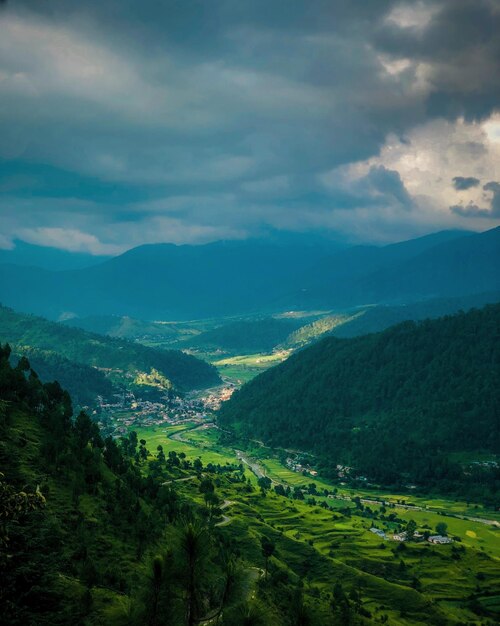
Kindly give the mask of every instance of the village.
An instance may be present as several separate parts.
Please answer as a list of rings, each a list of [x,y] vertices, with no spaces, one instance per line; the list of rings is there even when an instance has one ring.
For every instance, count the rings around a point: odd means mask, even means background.
[[[418,542],[427,540],[429,543],[436,544],[448,544],[453,543],[454,540],[446,535],[431,535],[427,532],[421,533],[417,531],[413,532],[411,537],[407,531],[404,531],[387,536],[386,532],[375,527],[372,527],[368,530],[385,540],[390,540],[398,542],[406,542],[412,540]]]
[[[188,422],[192,424],[202,424],[212,420],[211,414],[219,408],[222,402],[230,398],[235,388],[230,382],[218,387],[199,392],[182,395],[174,395],[170,392],[154,400],[141,398],[131,390],[125,390],[121,393],[114,394],[113,399],[105,399],[99,395],[98,405],[92,412],[104,434],[116,437],[124,436],[132,429],[147,426],[178,425]]]

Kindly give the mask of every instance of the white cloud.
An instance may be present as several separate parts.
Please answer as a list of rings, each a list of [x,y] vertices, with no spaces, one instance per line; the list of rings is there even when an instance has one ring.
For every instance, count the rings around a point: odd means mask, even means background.
[[[412,28],[421,30],[425,28],[430,22],[439,9],[439,7],[431,5],[421,0],[413,2],[403,2],[396,5],[385,18],[387,23],[392,23],[403,29]]]
[[[74,229],[70,229],[55,227],[41,227],[32,229],[18,229],[17,236],[24,241],[37,245],[48,247],[52,247],[73,252],[87,252],[93,255],[115,255],[124,251],[123,246],[102,243],[96,236]]]
[[[407,232],[425,232],[433,228],[469,228],[482,230],[489,225],[485,222],[485,214],[474,216],[451,211],[452,206],[490,206],[493,195],[491,191],[482,187],[490,181],[500,181],[500,143],[496,138],[496,129],[500,116],[494,115],[484,122],[467,122],[462,119],[452,122],[440,119],[418,126],[401,138],[394,135],[389,135],[378,156],[334,169],[321,175],[319,179],[332,195],[332,199],[341,192],[349,194],[353,203],[358,195],[359,205],[345,210],[340,205],[330,216],[330,222],[335,224],[342,230],[356,232],[362,238],[371,237],[380,240],[390,240],[398,230],[403,234]],[[398,205],[388,196],[383,206],[368,203],[364,207],[362,200],[375,196],[366,183],[374,167],[382,167],[398,173],[414,204],[414,208],[403,216]],[[480,184],[465,190],[457,190],[452,183],[453,178],[458,176],[479,178]],[[500,218],[492,216],[488,223],[492,227],[500,224]]]

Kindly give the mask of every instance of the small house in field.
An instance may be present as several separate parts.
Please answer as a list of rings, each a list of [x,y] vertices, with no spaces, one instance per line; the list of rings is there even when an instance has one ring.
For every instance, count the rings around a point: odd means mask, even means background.
[[[394,534],[392,538],[395,541],[403,542],[407,541],[407,534],[406,532],[402,532],[400,533]]]
[[[380,529],[373,527],[369,529],[370,531],[371,532],[375,534],[384,539],[386,539],[386,535],[384,531]]]
[[[428,539],[429,542],[435,544],[449,544],[453,542],[453,541],[454,540],[449,537],[440,535],[436,535],[432,536],[429,536]]]

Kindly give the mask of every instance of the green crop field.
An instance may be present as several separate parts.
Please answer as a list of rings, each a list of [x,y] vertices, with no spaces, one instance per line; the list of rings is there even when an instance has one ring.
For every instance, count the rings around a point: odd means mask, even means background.
[[[285,350],[268,354],[262,353],[250,355],[235,356],[217,360],[211,360],[212,364],[215,365],[221,375],[230,379],[236,382],[243,383],[247,382],[270,367],[276,365],[286,359],[289,355],[291,351]]]
[[[469,610],[468,599],[474,597],[487,615],[494,615],[497,609],[500,586],[500,528],[479,522],[452,517],[457,513],[480,517],[478,511],[465,503],[429,498],[410,498],[413,504],[434,509],[408,510],[397,504],[397,500],[410,501],[409,496],[339,488],[338,495],[380,498],[396,503],[387,507],[387,515],[381,515],[385,509],[372,502],[360,512],[351,501],[315,496],[316,505],[303,501],[284,498],[271,491],[262,495],[255,476],[245,464],[245,474],[253,486],[253,492],[244,491],[241,483],[223,482],[219,490],[219,497],[231,503],[226,512],[225,530],[254,564],[261,559],[257,538],[264,535],[276,542],[276,551],[272,559],[274,566],[286,573],[290,580],[303,580],[307,590],[321,608],[334,580],[341,580],[344,585],[357,588],[362,599],[362,607],[376,620],[386,620],[390,625],[453,624],[470,623],[493,624],[486,618],[482,622]],[[184,425],[140,428],[137,436],[146,439],[148,449],[154,454],[159,443],[167,451],[184,452],[190,460],[200,458],[204,464],[240,463],[233,449],[220,444],[217,429]],[[388,539],[384,540],[369,531],[372,524],[387,532],[388,536],[405,526],[409,520],[414,520],[418,529],[434,532],[437,523],[447,523],[448,534],[456,539],[452,545],[433,546],[427,542],[402,544]],[[319,493],[324,489],[332,490],[335,485],[317,477],[304,476],[286,468],[264,447],[250,457],[271,479],[292,486],[307,486],[313,481]],[[202,502],[197,480],[177,483],[177,490],[187,498]],[[386,518],[391,512],[396,517],[392,521]]]
[[[491,595],[500,586],[500,573],[497,559],[489,552],[494,552],[495,533],[487,528],[461,520],[450,520],[450,532],[465,533],[466,528],[473,529],[483,546],[465,540],[450,546],[432,546],[427,543],[400,544],[382,540],[369,531],[371,520],[356,516],[350,517],[299,501],[290,501],[271,492],[264,496],[258,491],[242,494],[241,487],[224,484],[219,495],[233,503],[228,512],[232,522],[225,529],[237,542],[245,541],[244,552],[258,561],[259,553],[252,541],[253,537],[264,534],[277,543],[273,564],[287,573],[292,580],[303,580],[309,593],[318,598],[318,604],[329,590],[333,581],[341,579],[344,584],[354,586],[359,590],[363,606],[376,620],[387,614],[389,624],[467,623],[472,616],[463,599],[473,593],[478,593],[484,605],[494,609],[497,595]],[[178,486],[181,491],[192,497],[198,497],[196,483],[192,481]],[[443,519],[435,514],[422,513],[416,524],[433,524]],[[242,528],[246,528],[247,539],[243,540]],[[406,520],[407,515],[398,511],[400,517]]]

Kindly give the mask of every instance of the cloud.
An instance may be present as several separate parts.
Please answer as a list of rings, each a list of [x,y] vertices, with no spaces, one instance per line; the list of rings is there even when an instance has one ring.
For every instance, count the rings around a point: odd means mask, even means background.
[[[59,248],[60,249],[75,252],[87,252],[93,255],[115,255],[124,251],[120,246],[105,244],[101,242],[93,235],[73,229],[55,228],[20,229],[19,235],[22,240],[36,245]]]
[[[56,229],[92,236],[95,241],[69,237],[72,246],[123,248],[152,240],[206,241],[211,238],[250,236],[270,227],[304,230],[319,228],[340,231],[347,239],[386,240],[465,223],[466,214],[449,210],[450,205],[486,207],[497,202],[497,192],[475,185],[459,190],[448,183],[459,171],[479,180],[500,180],[498,165],[500,139],[499,92],[500,12],[491,0],[455,0],[348,2],[262,0],[250,3],[113,0],[70,3],[65,0],[20,0],[3,5],[0,27],[0,226],[8,242],[22,229],[61,246],[66,245]],[[466,225],[480,227],[469,214]],[[486,217],[494,224],[497,213],[491,211]]]
[[[471,202],[467,205],[456,205],[450,206],[450,211],[458,215],[465,217],[470,217],[489,218],[493,215],[489,209],[479,207]]]
[[[484,200],[489,200],[490,206],[489,208],[483,208],[472,202],[470,202],[466,205],[461,204],[450,206],[450,211],[456,214],[464,217],[495,218],[500,219],[500,183],[495,181],[490,181],[483,186],[483,191],[492,193],[488,198],[488,193],[482,195]]]
[[[469,177],[455,176],[452,180],[453,186],[457,191],[461,191],[469,189],[473,187],[477,187],[480,183],[480,179],[473,177]]]
[[[483,186],[483,189],[488,192],[491,192],[491,212],[494,217],[500,217],[500,183],[495,181],[491,181]]]
[[[387,195],[393,198],[404,208],[409,209],[413,206],[413,201],[403,183],[400,175],[397,171],[388,169],[382,165],[374,165],[369,169],[368,179],[371,183],[374,189],[384,195]]]

